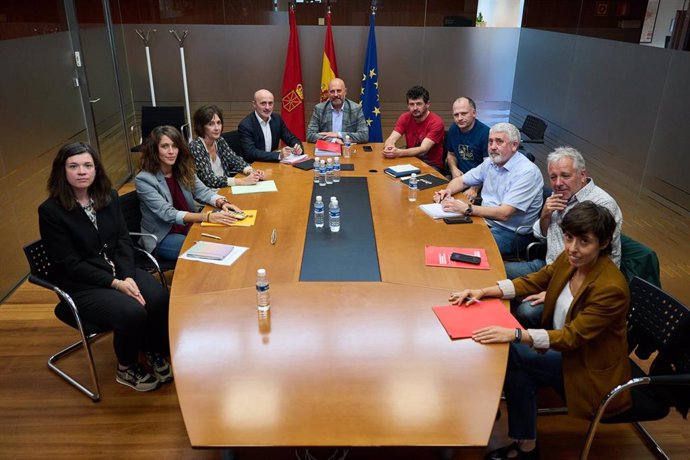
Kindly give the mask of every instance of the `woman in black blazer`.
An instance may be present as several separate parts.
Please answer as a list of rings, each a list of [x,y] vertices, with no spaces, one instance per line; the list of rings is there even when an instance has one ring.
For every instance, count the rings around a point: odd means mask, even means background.
[[[141,391],[150,391],[173,379],[168,359],[168,292],[147,272],[135,267],[133,247],[120,207],[117,192],[113,190],[97,153],[90,145],[83,143],[71,143],[60,149],[53,163],[48,183],[49,198],[38,208],[40,233],[49,255],[56,268],[54,282],[71,295],[84,321],[111,328],[114,333],[114,347],[118,362],[115,381]],[[138,363],[140,350],[145,351],[148,363],[155,375],[149,373]]]

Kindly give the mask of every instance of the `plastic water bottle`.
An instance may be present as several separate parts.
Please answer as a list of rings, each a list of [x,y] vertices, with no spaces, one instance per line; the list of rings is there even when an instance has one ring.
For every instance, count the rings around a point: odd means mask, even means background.
[[[344,158],[350,158],[351,139],[349,135],[346,135],[344,141],[344,145],[343,154]]]
[[[317,196],[314,205],[314,220],[316,228],[323,228],[325,224],[325,208],[324,204],[322,200],[322,196]]]
[[[332,184],[333,182],[333,163],[331,158],[327,158],[326,171],[326,184]]]
[[[408,183],[409,190],[408,193],[408,201],[413,202],[417,201],[418,187],[418,183],[416,175],[416,173],[412,173],[410,179]]]
[[[326,186],[326,175],[327,177],[326,169],[326,165],[325,160],[320,160],[319,169],[319,186]]]
[[[266,277],[266,270],[262,268],[257,270],[256,292],[257,298],[257,307],[258,311],[263,312],[270,310],[270,297],[269,282]]]
[[[330,200],[329,209],[329,225],[331,232],[339,232],[340,228],[341,212],[337,198],[333,196]]]
[[[339,157],[334,157],[333,162],[333,168],[332,177],[333,183],[339,183],[340,181],[341,173],[341,169]]]
[[[320,163],[318,158],[315,158],[314,161],[313,170],[314,168],[314,183],[319,183],[319,169],[320,171],[319,165]]]

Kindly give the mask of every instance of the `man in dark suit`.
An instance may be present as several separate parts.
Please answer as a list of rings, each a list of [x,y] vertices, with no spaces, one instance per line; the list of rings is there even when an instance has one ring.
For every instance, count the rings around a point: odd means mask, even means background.
[[[239,135],[243,151],[242,156],[249,162],[258,161],[277,162],[293,153],[297,155],[302,154],[303,148],[301,141],[290,131],[280,116],[273,113],[274,103],[274,95],[266,89],[261,89],[255,92],[252,103],[255,110],[243,119],[238,126]],[[278,149],[281,140],[285,143],[285,147]]]

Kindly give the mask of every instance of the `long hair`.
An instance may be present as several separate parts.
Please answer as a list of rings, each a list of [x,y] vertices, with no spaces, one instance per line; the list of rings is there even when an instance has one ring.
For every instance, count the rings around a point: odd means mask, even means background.
[[[203,138],[205,133],[205,125],[213,119],[214,115],[218,116],[222,126],[223,122],[223,114],[220,108],[216,105],[206,105],[199,108],[194,114],[193,118],[194,130],[197,136]]]
[[[93,160],[95,168],[95,175],[93,183],[89,186],[88,191],[90,198],[94,201],[94,210],[99,210],[109,205],[111,200],[110,193],[112,185],[110,180],[105,172],[99,155],[91,145],[81,142],[77,142],[64,145],[58,152],[53,162],[51,172],[47,184],[47,189],[50,197],[56,200],[61,206],[70,211],[76,209],[77,203],[73,190],[66,177],[66,170],[65,170],[67,159],[73,156],[85,153],[89,153]]]
[[[193,190],[195,185],[195,164],[187,144],[178,130],[171,126],[158,126],[152,130],[145,142],[143,153],[141,157],[141,169],[154,174],[161,170],[161,163],[159,157],[159,145],[163,136],[167,136],[178,149],[178,155],[172,169],[173,177],[180,182],[186,189]]]

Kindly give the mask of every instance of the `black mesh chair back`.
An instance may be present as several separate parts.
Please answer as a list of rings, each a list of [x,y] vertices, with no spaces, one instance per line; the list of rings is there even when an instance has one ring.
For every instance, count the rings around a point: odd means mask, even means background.
[[[221,135],[228,144],[231,149],[238,155],[244,158],[244,154],[240,139],[239,130],[234,130],[236,131],[231,131],[222,133]]]
[[[176,261],[159,259],[153,254],[148,253],[139,243],[139,238],[147,238],[156,239],[151,235],[141,231],[141,212],[140,203],[136,191],[131,191],[119,197],[121,211],[123,215],[135,249],[135,260],[137,266],[149,272],[158,274],[162,284],[167,288],[168,284],[163,272],[175,269]]]
[[[522,139],[522,143],[544,143],[544,136],[547,125],[542,119],[531,115],[527,115],[521,128],[520,132],[528,137],[528,139]]]
[[[648,445],[663,458],[668,458],[656,441],[639,422],[659,420],[667,416],[673,406],[686,418],[690,407],[690,318],[690,309],[656,286],[636,276],[630,284],[631,302],[628,317],[628,346],[639,358],[646,359],[654,352],[658,352],[651,366],[648,374],[643,371],[631,360],[632,379],[612,389],[602,402],[590,426],[580,459],[586,459],[588,455],[599,423],[632,423]],[[604,412],[610,401],[623,391],[629,391],[632,399],[632,407],[625,412],[604,418]]]
[[[69,383],[96,402],[100,400],[100,392],[97,377],[90,346],[90,342],[110,330],[81,320],[78,310],[73,300],[68,294],[53,283],[53,273],[54,267],[46,250],[42,240],[37,240],[23,247],[30,269],[29,281],[32,283],[55,292],[60,301],[55,308],[55,314],[58,319],[78,331],[80,335],[80,340],[55,354],[48,359],[48,367]],[[62,358],[81,348],[85,349],[86,355],[92,382],[94,390],[88,388],[57,366],[57,362]]]
[[[630,285],[631,301],[628,317],[628,342],[630,350],[638,349],[636,353],[642,359],[648,358],[653,351],[658,351],[661,358],[672,355],[681,348],[682,341],[688,341],[687,337],[683,335],[684,330],[690,332],[690,313],[684,305],[659,288],[638,277],[634,277]]]
[[[136,191],[131,191],[119,197],[121,210],[123,215],[129,232],[141,232],[141,214],[140,203]]]
[[[142,106],[141,111],[141,135],[142,143],[132,148],[131,151],[136,152],[141,151],[143,144],[143,139],[149,136],[152,130],[159,126],[169,125],[178,129],[187,140],[189,134],[189,130],[186,124],[185,115],[185,110],[183,106],[155,106]]]

